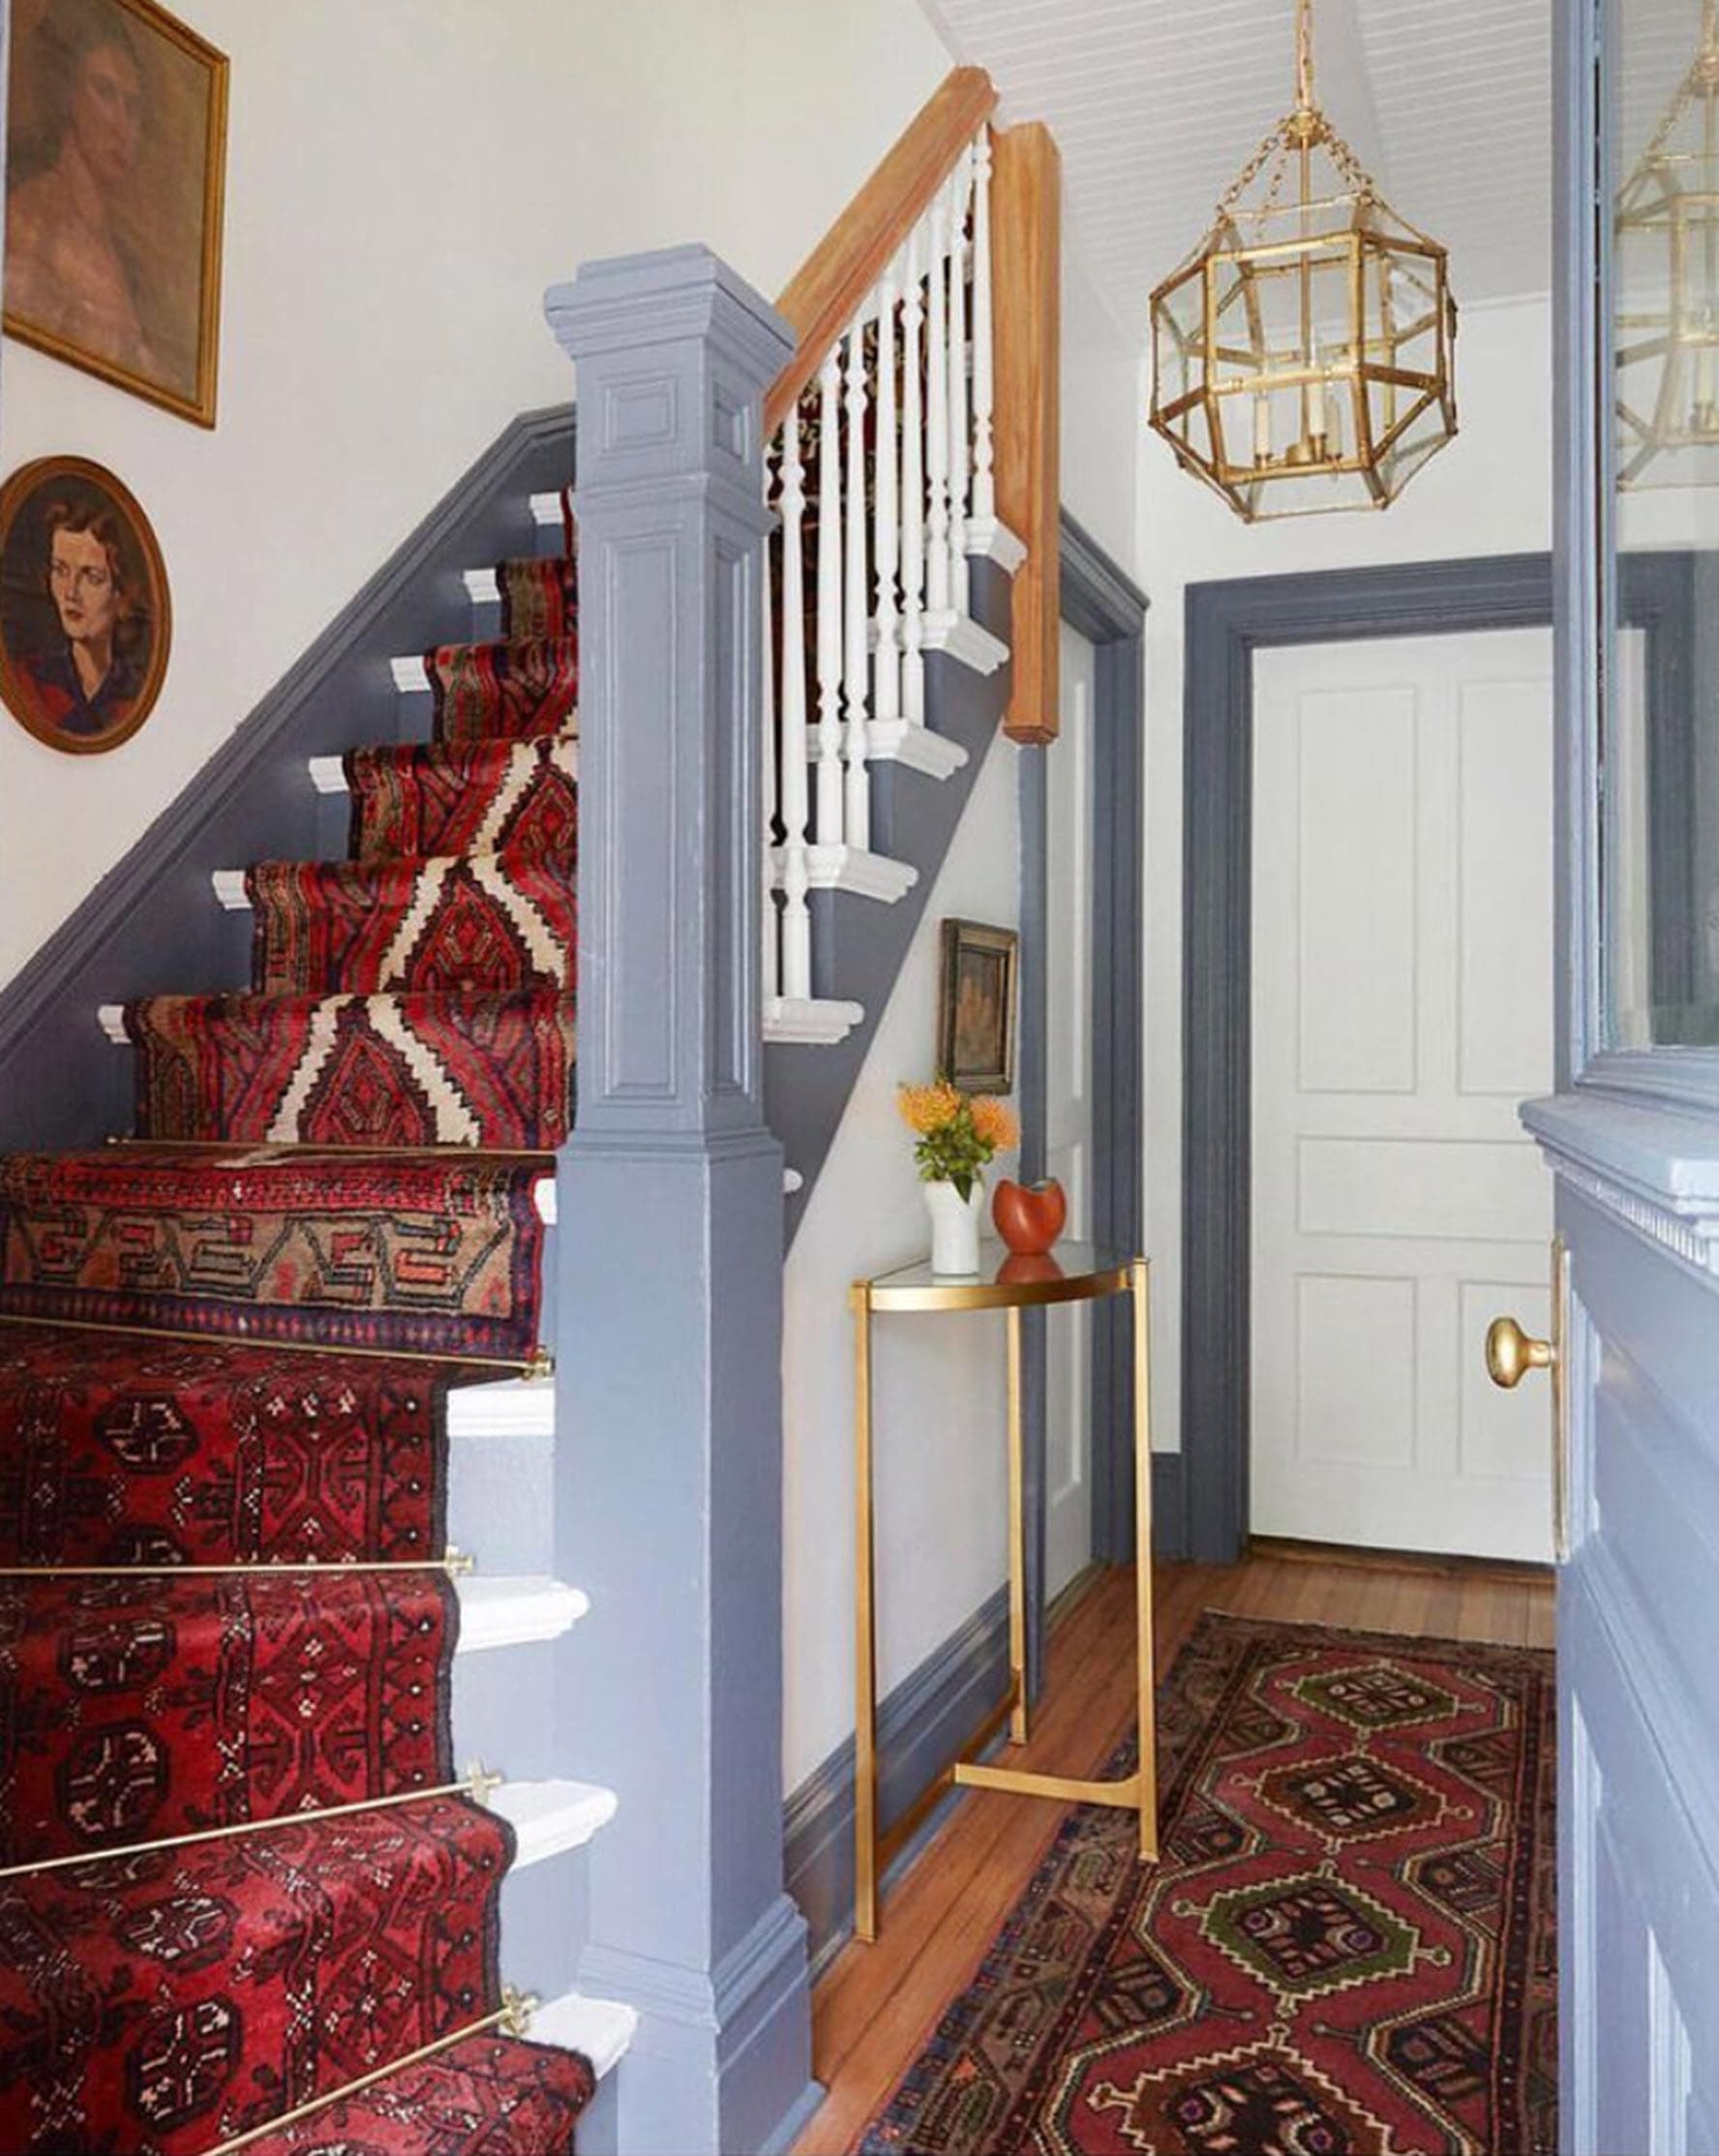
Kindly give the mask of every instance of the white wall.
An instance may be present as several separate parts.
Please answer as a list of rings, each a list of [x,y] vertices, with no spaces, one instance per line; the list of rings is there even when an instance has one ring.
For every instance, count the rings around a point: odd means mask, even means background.
[[[1063,504],[1125,568],[1134,559],[1136,473],[1131,449],[1139,424],[1139,357],[1111,314],[1078,252],[1078,228],[1065,229],[1062,264],[1061,493]]]
[[[157,710],[134,741],[98,759],[61,756],[0,717],[0,981],[9,976],[158,814],[456,477],[518,410],[570,397],[573,378],[541,319],[541,291],[591,256],[703,238],[773,294],[947,71],[949,58],[913,0],[657,0],[634,9],[597,0],[188,0],[186,15],[231,61],[219,427],[210,434],[8,340],[0,360],[0,471],[55,451],[88,455],[115,469],[152,516],[167,563],[174,608],[173,659]]]
[[[1000,734],[988,753],[792,1247],[786,1273],[785,1382],[785,1789],[794,1790],[854,1728],[853,1322],[846,1302],[851,1282],[919,1256],[929,1244],[925,1210],[912,1156],[913,1137],[896,1113],[896,1085],[934,1074],[939,920],[950,915],[1019,925],[1017,771],[1020,751]],[[877,1512],[880,1698],[964,1623],[1006,1577],[1004,1319],[987,1313],[874,1318],[874,1415]],[[991,1182],[1016,1165],[1011,1153],[991,1168]]]
[[[1146,876],[1147,1059],[1146,1217],[1154,1294],[1154,1428],[1161,1449],[1179,1450],[1181,1278],[1183,612],[1185,587],[1198,582],[1369,564],[1549,550],[1551,543],[1551,333],[1549,302],[1534,299],[1464,310],[1459,344],[1460,435],[1420,473],[1390,511],[1300,519],[1248,528],[1205,487],[1177,470],[1167,446],[1140,429],[1137,576],[1151,602],[1147,632]]]

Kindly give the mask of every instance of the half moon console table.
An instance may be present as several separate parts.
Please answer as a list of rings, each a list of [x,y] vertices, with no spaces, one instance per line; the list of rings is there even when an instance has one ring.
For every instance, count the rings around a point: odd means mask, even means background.
[[[849,1296],[856,1322],[856,1432],[857,1522],[856,1933],[866,1942],[877,1936],[880,1878],[884,1868],[951,1784],[1137,1811],[1141,1859],[1152,1862],[1158,1855],[1151,1542],[1149,1263],[1067,1242],[1042,1257],[1020,1257],[992,1243],[981,1245],[980,1273],[970,1276],[935,1275],[926,1260],[853,1283]],[[999,1310],[1007,1315],[1008,1394],[1007,1445],[1010,1682],[1007,1692],[950,1763],[882,1835],[878,1826],[877,1692],[871,1341],[874,1315]],[[980,1762],[976,1757],[1008,1722],[1010,1745],[1027,1742],[1025,1528],[1021,1310],[1119,1296],[1131,1297],[1134,1367],[1134,1449],[1136,1525],[1136,1636],[1139,1752],[1136,1772],[1122,1779],[1084,1781]]]

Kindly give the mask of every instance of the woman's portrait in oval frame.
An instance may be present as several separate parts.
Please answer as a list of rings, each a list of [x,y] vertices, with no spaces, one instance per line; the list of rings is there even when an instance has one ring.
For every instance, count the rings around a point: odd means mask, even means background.
[[[48,746],[68,754],[103,754],[132,737],[148,718],[165,679],[170,644],[170,598],[165,566],[152,526],[136,500],[111,472],[84,459],[59,456],[23,465],[0,487],[0,697],[20,724]]]

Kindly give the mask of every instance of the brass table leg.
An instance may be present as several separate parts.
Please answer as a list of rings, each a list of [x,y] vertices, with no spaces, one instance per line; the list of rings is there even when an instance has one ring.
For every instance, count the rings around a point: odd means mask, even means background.
[[[910,1839],[950,1784],[1136,1811],[1140,1856],[1149,1862],[1158,1856],[1154,1620],[1152,1594],[1152,1460],[1150,1420],[1150,1271],[1148,1261],[1134,1258],[1127,1267],[1126,1287],[1131,1299],[1135,1399],[1133,1431],[1136,1514],[1136,1634],[1139,1757],[1135,1773],[1116,1780],[1073,1779],[981,1763],[975,1756],[1008,1722],[1011,1743],[1027,1741],[1023,1354],[1021,1306],[1006,1305],[1008,1364],[1008,1507],[1010,1687],[1005,1699],[990,1711],[952,1762],[881,1837],[878,1824],[875,1518],[870,1328],[874,1304],[869,1281],[854,1282],[849,1298],[855,1320],[856,1609],[856,1935],[874,1942],[878,1933],[880,1871],[886,1858]],[[1101,1293],[1120,1293],[1125,1283],[1113,1271]]]
[[[1026,1678],[1026,1561],[1025,1539],[1022,1319],[1019,1307],[1007,1308],[1008,1498],[1010,1652],[1014,1702],[1010,1719],[1010,1744],[1023,1745],[1030,1734]]]
[[[1138,1740],[1137,1794],[1141,1859],[1155,1861],[1158,1852],[1155,1699],[1155,1647],[1152,1563],[1152,1460],[1150,1416],[1150,1264],[1136,1258],[1130,1267],[1133,1346],[1136,1521],[1136,1629]]]
[[[855,1825],[856,1935],[871,1943],[877,1936],[878,1892],[875,1591],[869,1286],[857,1281],[849,1294],[855,1320],[856,1610],[856,1760]]]

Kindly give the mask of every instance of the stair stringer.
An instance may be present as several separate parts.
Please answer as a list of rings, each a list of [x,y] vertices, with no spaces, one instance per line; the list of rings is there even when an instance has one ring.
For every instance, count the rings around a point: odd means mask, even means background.
[[[395,687],[387,654],[427,650],[471,614],[463,574],[473,564],[539,551],[529,496],[564,487],[574,466],[574,410],[567,404],[523,414],[509,424],[0,994],[0,1151],[75,1149],[131,1130],[133,1120],[133,1059],[115,1053],[96,1023],[97,1006],[181,988],[190,980],[208,990],[244,987],[249,979],[251,919],[212,902],[211,877],[238,862],[332,856],[344,851],[347,799],[321,795],[306,781],[307,757],[342,754],[356,743],[408,738],[414,715]]]
[[[1010,664],[984,676],[942,652],[924,657],[926,716],[929,730],[968,750],[966,765],[940,782],[890,762],[871,764],[873,850],[919,870],[916,885],[890,907],[839,892],[814,892],[815,994],[851,1000],[862,1005],[865,1016],[837,1045],[766,1044],[763,1093],[768,1123],[782,1143],[787,1162],[804,1181],[786,1200],[787,1242],[791,1245],[983,762],[1007,710],[1012,677]],[[975,620],[1006,643],[1010,635],[1010,580],[994,564],[977,557],[970,562],[970,613]]]

